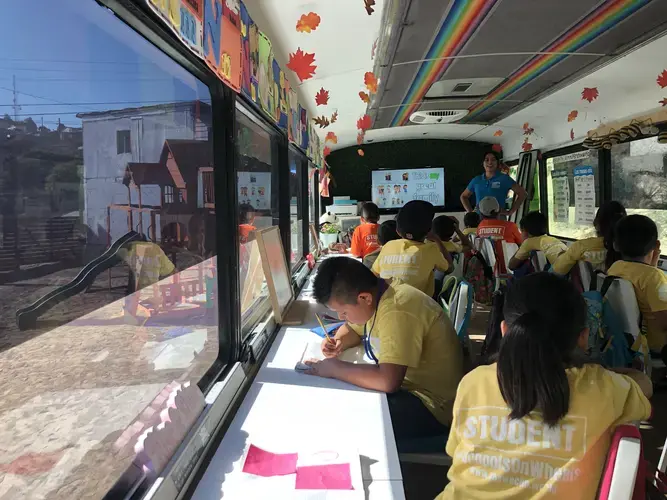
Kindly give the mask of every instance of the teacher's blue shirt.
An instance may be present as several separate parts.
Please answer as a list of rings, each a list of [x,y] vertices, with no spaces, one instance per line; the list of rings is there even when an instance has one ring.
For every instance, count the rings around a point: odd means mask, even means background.
[[[476,205],[485,197],[491,196],[497,199],[501,209],[505,207],[508,192],[515,183],[515,180],[508,175],[497,171],[493,178],[487,179],[485,173],[473,178],[467,187],[468,190],[474,193]]]

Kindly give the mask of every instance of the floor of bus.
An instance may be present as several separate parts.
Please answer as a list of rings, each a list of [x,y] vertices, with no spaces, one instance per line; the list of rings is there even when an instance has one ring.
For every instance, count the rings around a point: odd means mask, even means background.
[[[448,468],[440,466],[420,464],[413,464],[401,463],[406,500],[433,500],[444,488],[448,482],[446,476]],[[642,423],[641,430],[645,456],[652,464],[657,465],[667,434],[667,385],[657,388],[651,401],[653,406],[653,416],[650,422]],[[470,323],[469,331],[476,356],[479,352],[486,332],[490,309],[477,305]]]

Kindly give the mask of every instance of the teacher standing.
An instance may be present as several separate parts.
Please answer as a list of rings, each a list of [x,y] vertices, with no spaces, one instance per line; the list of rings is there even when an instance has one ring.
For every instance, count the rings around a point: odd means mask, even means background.
[[[527,196],[526,190],[508,175],[503,173],[499,170],[500,156],[494,152],[487,152],[484,157],[483,165],[485,172],[482,174],[473,178],[460,197],[461,202],[466,212],[473,212],[474,209],[470,202],[470,198],[473,194],[477,205],[484,198],[488,196],[496,198],[501,208],[499,215],[511,215],[517,211]],[[504,210],[508,192],[511,189],[515,194],[512,205],[509,211]]]

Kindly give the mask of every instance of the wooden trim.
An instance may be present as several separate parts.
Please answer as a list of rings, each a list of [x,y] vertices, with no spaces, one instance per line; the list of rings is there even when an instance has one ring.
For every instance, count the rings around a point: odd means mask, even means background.
[[[640,123],[645,122],[650,122],[655,125],[660,123],[667,122],[667,108],[662,108],[651,112],[610,123],[603,124],[595,129],[588,131],[587,136],[590,137],[603,137],[614,131],[618,131],[619,129],[628,125],[632,122],[636,122]]]

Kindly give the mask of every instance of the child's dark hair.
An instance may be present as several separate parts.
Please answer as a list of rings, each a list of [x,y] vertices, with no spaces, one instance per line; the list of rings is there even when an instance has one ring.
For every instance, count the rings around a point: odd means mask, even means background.
[[[569,410],[570,390],[566,369],[573,364],[572,356],[581,333],[586,327],[586,304],[583,297],[571,282],[554,274],[541,272],[529,275],[517,281],[508,288],[503,311],[507,329],[500,345],[497,364],[497,376],[502,396],[511,410],[510,419],[521,419],[533,411],[541,412],[543,421],[552,427],[565,416]]]
[[[423,241],[431,229],[432,222],[435,211],[433,205],[428,202],[420,200],[412,200],[403,206],[400,210],[396,218],[398,234],[407,239],[415,241]]]
[[[313,290],[316,301],[321,304],[328,304],[332,299],[344,304],[356,304],[358,295],[364,292],[376,292],[378,285],[378,279],[372,271],[357,260],[346,257],[335,257],[324,260],[320,265],[314,280]]]
[[[368,202],[363,204],[361,211],[361,215],[367,222],[372,223],[378,223],[380,216],[379,212],[379,208],[376,204],[371,202]]]
[[[396,230],[397,225],[395,220],[389,220],[384,222],[379,226],[377,234],[378,240],[380,245],[384,245],[390,241],[401,239]]]
[[[650,218],[643,215],[634,214],[624,217],[617,222],[614,232],[614,242],[615,248],[619,251],[623,258],[628,258],[633,259],[642,258],[648,255],[655,249],[658,239],[658,233],[656,224]]]
[[[449,217],[445,215],[441,215],[433,219],[432,226],[432,231],[443,241],[449,241],[455,233],[455,224],[453,220]]]
[[[547,218],[540,211],[532,211],[525,215],[520,222],[520,228],[528,233],[532,237],[541,236],[547,234]]]
[[[614,262],[621,259],[621,254],[614,249],[614,229],[618,221],[627,215],[625,208],[619,201],[610,201],[600,205],[593,222],[596,232],[599,237],[603,237],[606,250],[605,266],[607,270]]]
[[[255,211],[254,207],[248,203],[243,203],[239,205],[239,224],[248,224],[252,222],[252,216]]]
[[[474,228],[478,227],[478,226],[481,221],[480,215],[476,212],[469,212],[464,215],[463,221],[466,228]]]

